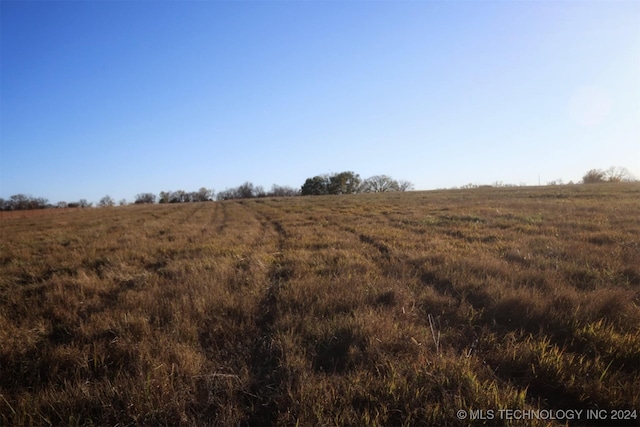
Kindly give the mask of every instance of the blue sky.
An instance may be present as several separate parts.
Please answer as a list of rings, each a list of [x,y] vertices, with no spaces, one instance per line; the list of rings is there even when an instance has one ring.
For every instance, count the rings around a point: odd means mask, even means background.
[[[578,181],[588,169],[622,165],[640,178],[640,1],[309,1],[222,2],[206,1],[1,1],[0,198],[23,192],[52,201],[97,200],[106,194],[131,201],[137,193],[208,187],[219,191],[249,181],[267,188],[274,184],[300,187],[308,176],[352,169],[364,178],[378,173],[412,181],[418,189],[446,188],[470,183],[489,184],[496,181],[531,185],[559,178]]]

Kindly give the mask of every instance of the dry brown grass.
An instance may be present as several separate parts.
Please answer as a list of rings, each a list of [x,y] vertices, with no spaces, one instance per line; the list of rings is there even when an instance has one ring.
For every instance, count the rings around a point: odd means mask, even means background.
[[[0,425],[395,425],[564,425],[564,421],[458,420],[457,409],[640,409],[640,185],[621,185],[514,188],[234,201],[180,205],[137,206],[69,211],[64,214],[2,217],[0,230]],[[594,424],[582,418],[571,425]]]

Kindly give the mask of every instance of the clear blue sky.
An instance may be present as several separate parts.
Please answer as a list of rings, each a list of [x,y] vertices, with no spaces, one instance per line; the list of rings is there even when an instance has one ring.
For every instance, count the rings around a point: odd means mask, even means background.
[[[640,178],[640,1],[311,1],[222,2],[206,1],[1,1],[1,49],[0,198],[21,192],[56,201],[97,200],[106,194],[131,201],[137,193],[184,189],[189,192],[205,186],[219,191],[249,181],[268,189],[273,183],[300,187],[307,176],[353,169],[364,178],[379,173],[414,182],[416,189],[445,188],[469,183],[488,184],[495,182],[535,184],[559,178],[578,181],[588,169],[622,165]]]

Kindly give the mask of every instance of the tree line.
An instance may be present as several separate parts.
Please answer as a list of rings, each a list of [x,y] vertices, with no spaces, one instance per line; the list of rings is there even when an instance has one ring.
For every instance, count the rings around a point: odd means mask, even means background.
[[[603,183],[635,182],[638,180],[624,167],[613,167],[613,166],[606,170],[596,169],[589,170],[582,178],[582,183],[586,184]]]
[[[270,191],[265,191],[262,186],[255,186],[250,182],[246,182],[237,187],[227,189],[218,193],[216,197],[217,201],[236,199],[258,198],[263,197],[291,197],[300,195],[300,191],[292,187],[286,186],[273,185]]]
[[[139,193],[135,196],[133,204],[174,203],[204,202],[216,200],[221,201],[225,200],[270,197],[283,197],[333,195],[365,193],[398,192],[411,190],[415,187],[411,182],[404,180],[398,180],[386,175],[375,175],[365,179],[361,179],[360,175],[352,171],[318,175],[306,179],[303,185],[298,189],[293,187],[274,185],[267,191],[261,186],[256,186],[250,182],[246,182],[236,187],[228,188],[216,194],[214,190],[203,187],[196,191],[187,192],[182,190],[170,191],[161,191],[158,195],[149,192]],[[74,202],[59,202],[53,205],[45,198],[21,194],[13,195],[7,200],[0,198],[0,210],[22,210],[56,208],[88,208],[94,205],[85,199]],[[590,170],[582,177],[581,184],[631,182],[637,182],[636,178],[624,167],[611,167],[607,170],[595,169]],[[107,194],[97,203],[97,207],[108,207],[116,205],[116,201]],[[117,203],[122,206],[129,204],[124,198]],[[549,182],[549,185],[563,184],[561,180]],[[467,185],[462,188],[473,188]]]
[[[339,173],[319,175],[307,179],[301,189],[301,195],[333,195],[380,192],[405,191],[413,189],[413,184],[408,181],[398,181],[386,175],[376,175],[362,180],[359,175],[351,171],[347,171]]]
[[[216,200],[221,201],[225,200],[270,197],[289,197],[313,195],[332,195],[374,192],[403,191],[413,189],[413,184],[405,180],[398,181],[386,175],[376,175],[363,180],[359,175],[351,171],[319,175],[307,179],[300,188],[296,188],[288,186],[273,185],[270,190],[266,190],[261,186],[257,186],[250,182],[246,182],[236,187],[228,188],[216,194],[214,190],[203,187],[196,191],[173,190],[161,191],[158,195],[149,192],[137,193],[132,204],[175,203],[204,202]],[[20,194],[11,196],[9,200],[0,199],[0,210],[16,210],[58,208],[93,208],[93,204],[84,199],[74,202],[59,202],[55,205],[50,204],[46,198],[35,198],[28,195]],[[116,201],[110,196],[106,195],[95,205],[99,207],[111,207],[116,205]],[[120,206],[130,204],[123,198],[118,202]]]

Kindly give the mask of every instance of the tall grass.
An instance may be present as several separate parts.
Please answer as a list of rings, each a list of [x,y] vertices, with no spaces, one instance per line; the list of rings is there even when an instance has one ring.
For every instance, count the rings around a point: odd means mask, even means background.
[[[640,187],[636,185],[598,185],[527,189],[485,189],[376,195],[247,200],[183,205],[134,206],[73,211],[60,214],[1,218],[0,232],[0,424],[5,425],[461,425],[564,425],[565,420],[458,420],[456,410],[541,409],[640,409]],[[593,420],[569,420],[570,425],[590,425]]]

